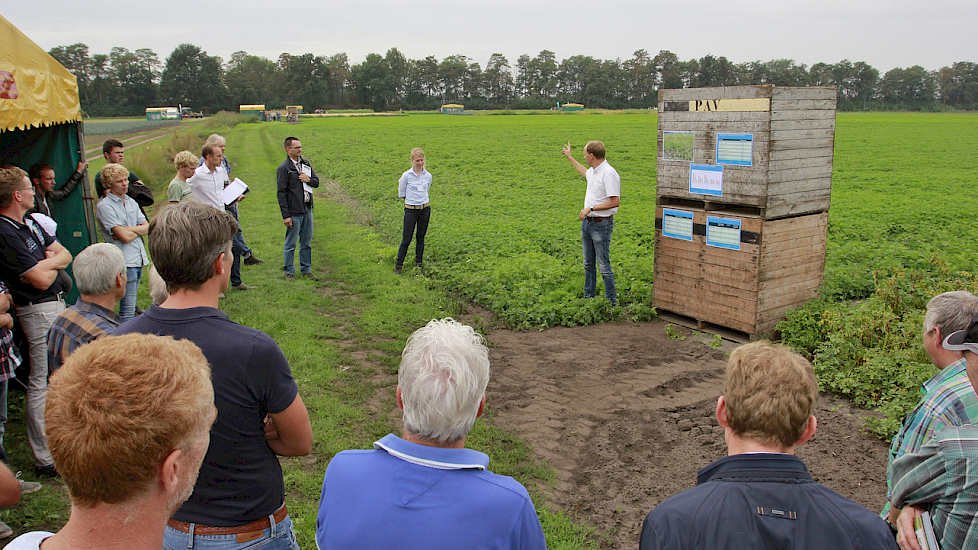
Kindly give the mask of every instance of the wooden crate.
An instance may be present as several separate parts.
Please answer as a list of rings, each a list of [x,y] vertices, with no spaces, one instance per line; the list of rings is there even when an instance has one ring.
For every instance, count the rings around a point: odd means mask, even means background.
[[[689,317],[699,321],[733,329],[753,336],[767,336],[788,311],[814,296],[823,279],[827,229],[827,212],[772,220],[736,211],[708,210],[700,208],[674,208],[692,214],[693,232],[691,240],[670,237],[663,234],[663,205],[656,208],[654,275],[654,307]],[[740,221],[740,241],[737,250],[707,244],[708,216]]]
[[[659,90],[657,192],[658,197],[746,207],[764,219],[773,219],[801,214],[827,211],[829,207],[834,143],[836,92],[834,87],[777,87],[771,85],[667,90]],[[750,134],[754,137],[750,166],[724,165],[722,195],[717,196],[690,192],[690,164],[716,165],[717,134]],[[665,160],[663,156],[663,132],[694,132],[693,161]]]

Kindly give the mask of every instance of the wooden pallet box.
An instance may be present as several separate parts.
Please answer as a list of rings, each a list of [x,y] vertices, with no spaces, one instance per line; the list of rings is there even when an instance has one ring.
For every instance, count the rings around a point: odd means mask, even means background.
[[[835,87],[779,87],[767,85],[666,90],[659,90],[657,154],[657,196],[751,207],[761,218],[770,219],[825,211],[829,209],[833,157],[836,101]],[[695,165],[722,166],[722,194],[696,192],[691,183],[691,170]],[[718,159],[718,152],[746,150],[744,160]],[[750,136],[750,150],[746,149],[747,139],[734,139],[730,136]],[[669,142],[668,154],[664,154],[665,141]]]
[[[827,230],[827,212],[770,220],[736,211],[710,211],[700,208],[677,208],[658,206],[656,212],[653,302],[655,308],[689,317],[701,322],[722,326],[756,337],[769,335],[790,309],[801,305],[815,294],[823,279]]]

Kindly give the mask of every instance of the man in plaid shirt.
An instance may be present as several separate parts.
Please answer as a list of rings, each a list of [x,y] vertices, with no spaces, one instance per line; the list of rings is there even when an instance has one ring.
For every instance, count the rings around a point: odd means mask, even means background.
[[[923,326],[923,345],[932,362],[940,371],[921,386],[922,398],[905,419],[898,433],[893,437],[889,452],[889,464],[907,453],[915,453],[938,432],[947,426],[957,426],[978,422],[978,396],[967,376],[965,360],[961,351],[945,349],[942,345],[943,340],[952,333],[967,328],[974,316],[978,314],[978,298],[968,291],[954,291],[940,294],[929,300]],[[900,511],[887,503],[880,515],[894,522]],[[888,494],[892,484],[892,468],[888,466],[887,477]]]
[[[891,504],[902,509],[897,521],[899,532],[897,541],[903,550],[918,550],[919,546],[913,531],[913,520],[924,511],[929,512],[941,550],[968,549],[978,547],[978,522],[973,520],[978,513],[978,425],[967,424],[960,426],[950,426],[938,432],[916,453],[907,453],[893,462]],[[973,387],[978,381],[978,314],[972,320],[967,329],[955,332],[946,337],[942,344],[945,349],[963,352],[968,376]]]
[[[91,341],[111,333],[123,322],[115,310],[120,299],[126,294],[127,270],[124,256],[117,246],[106,243],[96,243],[82,250],[74,260],[73,271],[80,297],[74,305],[61,312],[52,325],[48,334],[48,367],[53,372],[60,368],[74,350]]]

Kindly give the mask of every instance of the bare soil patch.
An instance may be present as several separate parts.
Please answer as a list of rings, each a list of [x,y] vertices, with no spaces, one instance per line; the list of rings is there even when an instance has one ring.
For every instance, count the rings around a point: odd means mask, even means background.
[[[686,339],[674,339],[666,334],[664,320],[645,323],[624,322],[572,328],[555,328],[539,332],[517,332],[501,329],[490,331],[492,375],[486,399],[495,423],[530,442],[536,459],[550,465],[557,473],[556,485],[543,488],[553,506],[576,515],[605,536],[601,545],[608,548],[635,548],[644,516],[662,500],[694,485],[698,470],[726,454],[722,431],[714,417],[716,400],[721,393],[727,354],[738,345],[725,340],[719,349],[709,346],[710,336],[673,326]],[[847,401],[823,392],[816,415],[820,423],[814,439],[797,449],[815,479],[872,510],[879,510],[885,501],[886,443],[861,433],[862,417],[874,414],[854,407]]]

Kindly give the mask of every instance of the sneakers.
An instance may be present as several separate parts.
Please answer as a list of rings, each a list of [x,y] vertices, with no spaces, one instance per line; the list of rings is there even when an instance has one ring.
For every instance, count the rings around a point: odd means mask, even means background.
[[[291,273],[287,273],[284,275],[284,279],[287,281],[294,281],[295,279],[295,275]]]
[[[319,281],[319,278],[314,275],[310,272],[311,273],[301,273],[302,277],[308,278],[314,281]]]
[[[255,286],[250,286],[244,283],[240,283],[240,284],[232,286],[233,289],[238,290],[253,290],[259,288]]]
[[[256,256],[252,255],[242,260],[245,265],[256,265],[264,263],[264,261],[255,257]]]
[[[10,538],[13,534],[12,528],[2,521],[0,521],[0,539]]]
[[[42,488],[42,484],[38,482],[19,480],[20,484],[20,491],[22,495],[33,493],[41,489]]]

